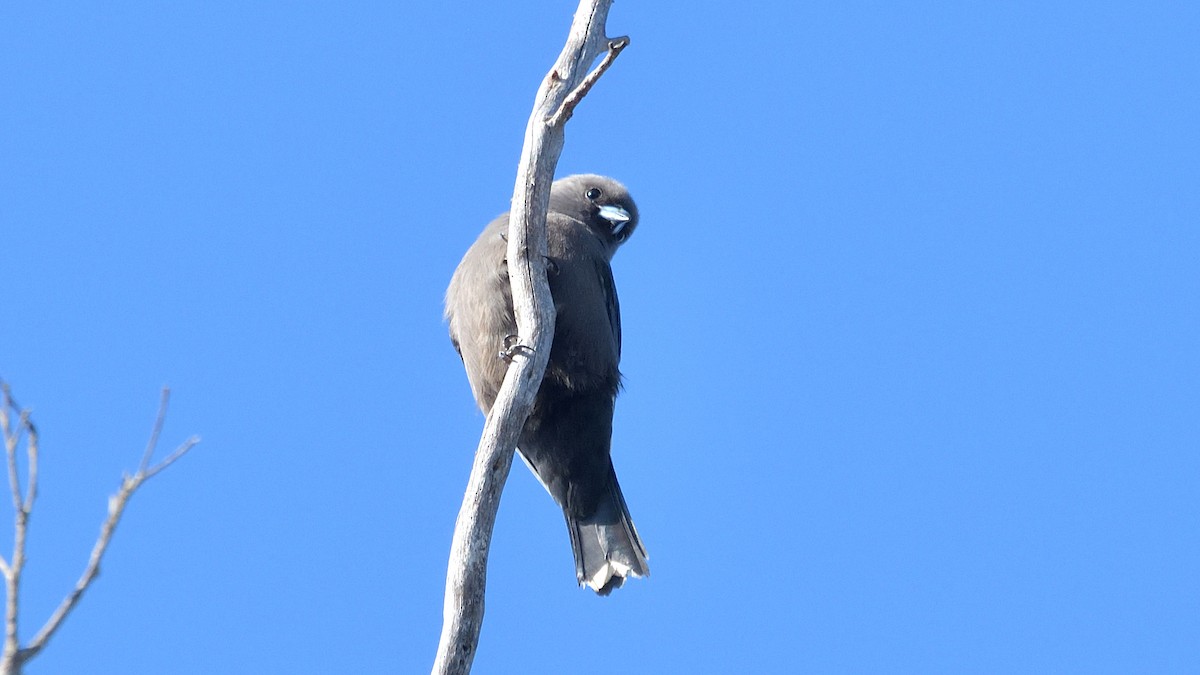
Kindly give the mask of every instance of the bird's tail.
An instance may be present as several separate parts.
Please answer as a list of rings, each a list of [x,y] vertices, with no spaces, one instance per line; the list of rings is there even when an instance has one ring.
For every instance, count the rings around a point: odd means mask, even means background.
[[[576,564],[578,582],[582,585],[587,585],[600,595],[608,595],[614,589],[620,587],[628,576],[644,577],[649,575],[648,556],[631,519],[614,471],[610,468],[610,485],[593,515],[580,520],[565,512]]]

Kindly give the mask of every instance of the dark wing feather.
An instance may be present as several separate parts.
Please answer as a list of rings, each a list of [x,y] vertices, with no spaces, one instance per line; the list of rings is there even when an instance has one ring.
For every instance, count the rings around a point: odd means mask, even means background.
[[[599,260],[596,265],[600,284],[605,297],[605,303],[610,325],[617,350],[617,357],[621,355],[621,325],[619,301],[611,268],[607,261]]]

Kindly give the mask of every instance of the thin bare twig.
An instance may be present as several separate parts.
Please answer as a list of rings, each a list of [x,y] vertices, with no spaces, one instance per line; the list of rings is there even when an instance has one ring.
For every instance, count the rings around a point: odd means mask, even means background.
[[[560,107],[547,121],[547,125],[560,126],[570,119],[573,114],[575,108],[612,64],[623,49],[629,44],[630,40],[627,35],[609,40],[607,52],[599,65],[586,76],[583,80],[563,101]]]
[[[163,387],[161,392],[159,408],[156,417],[151,434],[139,465],[139,472],[145,472],[154,451],[156,447],[164,424],[170,396],[170,391],[168,387]]]
[[[16,448],[19,440],[19,432],[14,435],[8,410],[17,408],[11,397],[11,393],[7,384],[0,382],[0,421],[0,431],[3,435],[6,456],[10,458],[15,457]],[[0,554],[0,571],[6,579],[11,575],[11,567],[8,561],[4,556]],[[11,459],[8,463],[10,487],[15,485],[15,467]],[[14,505],[18,504],[14,499]]]
[[[73,609],[98,574],[101,561],[108,547],[128,501],[142,484],[164,469],[196,445],[200,441],[196,436],[184,442],[164,461],[145,471],[140,470],[132,476],[125,476],[118,491],[109,501],[109,514],[101,528],[101,533],[94,546],[85,569],[72,591],[67,595],[41,629],[21,652],[24,660],[31,658],[43,649],[45,645]]]
[[[4,574],[7,592],[4,651],[0,665],[0,675],[19,675],[24,665],[42,650],[77,604],[99,573],[100,564],[128,502],[140,486],[175,462],[199,442],[197,437],[190,438],[173,451],[167,458],[155,465],[150,465],[165,419],[169,390],[164,388],[150,439],[136,473],[124,476],[118,492],[109,499],[108,513],[84,571],[72,590],[63,600],[27,646],[20,648],[18,636],[18,607],[21,570],[24,565],[24,555],[29,516],[36,496],[37,482],[38,437],[28,411],[20,411],[20,421],[15,431],[11,429],[9,412],[18,410],[4,384],[4,406],[0,413],[9,465],[10,486],[14,494],[15,522],[14,550],[11,564],[0,557],[0,570]],[[22,431],[26,439],[29,462],[26,495],[21,497],[15,457]]]
[[[27,468],[28,478],[23,510],[28,514],[32,509],[36,497],[38,484],[38,438],[36,428],[30,418],[30,412],[26,410],[21,413],[21,423],[27,432]]]
[[[5,446],[9,484],[14,507],[18,511],[22,509],[23,498],[19,480],[16,453],[17,448],[28,421],[28,413],[17,410],[6,385],[3,396],[3,426],[5,438]],[[16,414],[19,418],[14,430],[9,417],[9,410]]]
[[[10,488],[14,509],[14,541],[11,562],[5,561],[1,570],[4,576],[6,592],[5,613],[5,635],[0,667],[5,675],[19,671],[19,665],[15,668],[11,667],[19,655],[19,588],[25,561],[26,541],[29,517],[36,492],[38,441],[37,432],[31,420],[29,411],[19,409],[6,382],[0,384],[3,399],[0,403],[0,426],[3,430]],[[29,462],[26,497],[22,498],[17,463],[17,452],[22,436],[26,439]],[[11,414],[18,417],[15,427],[12,423]]]

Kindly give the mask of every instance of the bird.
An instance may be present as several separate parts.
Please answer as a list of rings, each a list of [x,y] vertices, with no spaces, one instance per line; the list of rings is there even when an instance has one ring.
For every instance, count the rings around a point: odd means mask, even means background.
[[[517,444],[517,452],[562,509],[570,536],[578,583],[605,597],[628,578],[649,576],[648,555],[632,521],[610,455],[615,401],[620,387],[621,324],[618,297],[610,264],[615,251],[630,238],[638,224],[638,210],[626,187],[614,179],[593,174],[576,174],[555,181],[551,187],[547,217],[547,277],[556,312],[555,330],[546,371]],[[490,411],[508,368],[505,358],[517,333],[506,258],[509,215],[504,213],[489,223],[463,257],[453,275],[445,296],[445,313],[451,340],[463,363],[476,402],[485,415]]]

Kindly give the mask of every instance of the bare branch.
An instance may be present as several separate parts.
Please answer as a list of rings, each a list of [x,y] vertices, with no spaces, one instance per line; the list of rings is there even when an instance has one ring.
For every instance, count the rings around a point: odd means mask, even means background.
[[[580,0],[565,46],[539,88],[527,127],[510,210],[507,257],[519,343],[527,349],[514,350],[514,356],[486,421],[455,528],[447,574],[443,614],[443,627],[432,673],[462,675],[469,673],[476,650],[483,617],[488,552],[502,489],[507,478],[516,444],[541,382],[549,356],[554,330],[555,312],[546,274],[546,217],[551,183],[564,142],[564,126],[574,109],[627,43],[629,38],[607,39],[604,28],[611,0]],[[587,69],[606,48],[609,56],[593,74],[585,77]]]
[[[4,384],[4,404],[0,414],[0,425],[3,429],[8,460],[10,484],[14,496],[15,520],[14,550],[11,563],[0,558],[0,570],[4,575],[7,593],[4,648],[0,669],[1,675],[19,675],[24,664],[38,654],[45,646],[77,604],[99,573],[100,564],[128,502],[141,485],[170,466],[200,441],[195,437],[187,440],[162,461],[152,466],[150,462],[158,442],[165,419],[169,390],[163,389],[160,405],[147,447],[143,455],[137,472],[131,476],[125,476],[117,493],[110,498],[108,512],[83,573],[73,588],[26,647],[20,648],[18,634],[18,615],[20,579],[25,560],[25,544],[29,518],[37,491],[38,435],[27,411],[22,411],[16,430],[11,428],[10,411],[16,412],[16,406]],[[16,463],[16,451],[22,432],[26,439],[28,455],[28,488],[23,500],[20,491]]]
[[[582,82],[570,93],[559,108],[547,121],[547,125],[560,126],[570,119],[576,107],[604,73],[612,64],[620,53],[631,41],[626,35],[609,41],[608,50],[600,64],[584,78]]]
[[[166,458],[162,461],[146,470],[144,473],[144,480],[148,480],[167,468],[189,451],[189,450],[200,442],[199,436],[193,436],[187,440],[178,447]]]
[[[28,419],[27,414],[17,410],[5,384],[3,399],[3,411],[2,416],[9,485],[15,511],[22,511],[23,499],[19,481],[16,455],[19,442]],[[14,429],[11,423],[9,410],[18,414],[18,421]]]
[[[27,486],[23,510],[28,514],[32,509],[36,497],[38,485],[38,457],[39,453],[38,436],[36,429],[29,416],[29,411],[22,411],[22,422],[27,432]]]
[[[3,430],[10,486],[14,508],[14,542],[11,563],[5,561],[2,568],[7,596],[5,604],[5,636],[0,666],[5,674],[19,670],[18,660],[19,646],[19,588],[24,565],[29,516],[36,493],[38,441],[36,429],[32,423],[29,411],[20,410],[12,396],[7,383],[0,383],[3,399],[0,408],[0,426]],[[17,449],[23,435],[26,439],[29,461],[28,494],[22,499],[17,464]],[[14,412],[18,418],[15,428],[11,422],[11,416]]]
[[[66,596],[31,642],[19,652],[18,658],[23,662],[28,661],[44,648],[46,644],[77,604],[94,579],[98,576],[100,564],[122,515],[129,498],[145,480],[145,474],[140,472],[132,477],[125,476],[118,491],[109,501],[109,515],[102,525],[100,535],[95,543],[85,570],[70,593]]]
[[[165,420],[170,394],[169,388],[164,386],[161,392],[159,409],[152,430],[151,434],[139,465],[139,472],[145,472],[148,466],[159,439]]]

